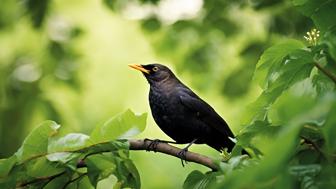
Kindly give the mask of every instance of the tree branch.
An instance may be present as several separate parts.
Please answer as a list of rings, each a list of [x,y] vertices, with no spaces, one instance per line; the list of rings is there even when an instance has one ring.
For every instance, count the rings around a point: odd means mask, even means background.
[[[192,162],[203,165],[213,170],[214,171],[218,170],[218,167],[211,158],[208,157],[200,154],[188,151],[186,154],[186,161]],[[159,142],[156,147],[156,148],[155,152],[159,152],[176,157],[181,158],[177,155],[182,149],[173,146],[166,143]],[[129,139],[130,146],[130,150],[148,150],[148,149],[149,144],[153,141],[150,140],[138,139]]]
[[[187,153],[186,151],[186,161],[192,162],[203,165],[213,170],[213,171],[217,171],[218,167],[211,158],[208,157],[200,154],[188,151]],[[177,154],[183,149],[181,149],[173,146],[163,142],[158,142],[157,146],[156,144],[155,152],[158,152],[166,154],[172,156],[180,158]],[[130,145],[130,150],[135,150],[135,151],[139,150],[150,151],[155,151],[151,149],[150,150],[149,146],[152,141],[153,140],[143,139],[129,139],[128,141]],[[84,159],[82,159],[77,163],[77,167],[79,168],[83,167],[87,167],[86,166]]]
[[[322,72],[328,77],[336,84],[336,76],[332,73],[327,70],[318,63],[316,62],[314,62],[314,65]]]

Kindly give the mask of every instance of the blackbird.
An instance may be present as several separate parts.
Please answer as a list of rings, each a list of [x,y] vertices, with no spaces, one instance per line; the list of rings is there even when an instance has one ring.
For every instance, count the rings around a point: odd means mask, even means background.
[[[160,64],[153,64],[141,65],[133,64],[129,66],[137,70],[141,71],[147,80],[150,86],[149,97],[149,102],[153,118],[162,131],[174,140],[172,143],[179,144],[185,144],[189,143],[178,155],[185,160],[185,155],[188,149],[193,143],[200,144],[206,144],[220,152],[226,147],[230,153],[235,144],[230,138],[234,138],[234,135],[223,118],[207,103],[203,100],[179,80],[169,68]]]

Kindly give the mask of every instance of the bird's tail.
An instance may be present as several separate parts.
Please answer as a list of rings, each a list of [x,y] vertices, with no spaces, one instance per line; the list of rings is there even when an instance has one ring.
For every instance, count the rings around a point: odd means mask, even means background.
[[[227,140],[218,141],[217,142],[215,141],[207,144],[211,147],[215,149],[220,152],[224,150],[225,149],[227,149],[227,152],[231,152],[232,150],[235,145],[235,143],[229,138],[225,139]],[[241,154],[244,155],[248,155],[250,157],[252,156],[244,149],[242,149]]]

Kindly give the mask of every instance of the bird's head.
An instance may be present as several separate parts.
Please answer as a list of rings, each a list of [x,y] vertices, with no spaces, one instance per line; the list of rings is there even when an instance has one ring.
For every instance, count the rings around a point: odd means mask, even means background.
[[[141,71],[146,78],[149,83],[151,84],[160,82],[172,77],[175,78],[175,77],[172,71],[167,67],[163,65],[159,64],[149,64],[145,65],[135,64],[130,64],[129,66],[137,70]]]

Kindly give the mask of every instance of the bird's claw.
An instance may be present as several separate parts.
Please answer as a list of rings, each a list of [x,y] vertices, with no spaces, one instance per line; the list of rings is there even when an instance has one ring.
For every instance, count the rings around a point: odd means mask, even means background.
[[[183,168],[185,165],[186,164],[188,163],[186,158],[186,154],[188,151],[189,150],[185,148],[183,149],[179,152],[177,154],[178,157],[180,157]],[[185,164],[184,163],[185,161]]]
[[[158,139],[151,140],[149,139],[145,139],[145,143],[146,141],[150,141],[149,145],[146,147],[146,151],[152,151],[157,152],[157,146],[161,141]]]

